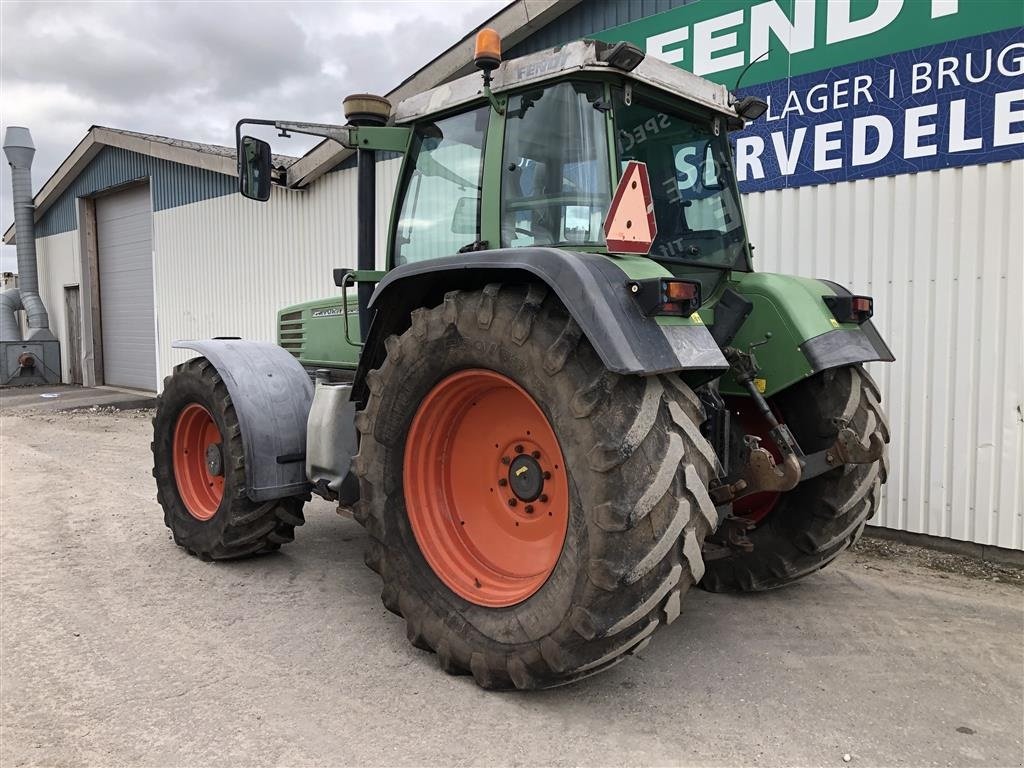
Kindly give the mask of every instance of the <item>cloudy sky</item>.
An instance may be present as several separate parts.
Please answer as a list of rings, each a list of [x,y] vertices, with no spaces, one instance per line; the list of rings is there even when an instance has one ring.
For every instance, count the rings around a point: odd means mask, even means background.
[[[327,2],[16,2],[0,0],[0,122],[30,127],[37,149],[32,178],[36,192],[93,124],[232,146],[234,123],[241,116],[342,122],[340,98],[352,92],[385,93],[507,4],[507,0],[335,0]],[[5,230],[13,220],[8,164],[4,160],[0,175],[0,225]],[[14,247],[2,246],[0,265],[4,271],[14,269]],[[275,150],[300,155],[305,146],[294,141],[274,145]]]

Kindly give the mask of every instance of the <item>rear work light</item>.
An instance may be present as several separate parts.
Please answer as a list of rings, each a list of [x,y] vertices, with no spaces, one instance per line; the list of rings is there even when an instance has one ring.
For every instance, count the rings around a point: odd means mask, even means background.
[[[701,304],[701,286],[699,282],[667,278],[652,278],[648,279],[629,281],[626,286],[646,316],[689,316],[698,310]]]
[[[862,324],[873,316],[873,298],[868,296],[854,295],[836,296],[822,296],[823,300],[837,320],[842,323],[851,323]]]

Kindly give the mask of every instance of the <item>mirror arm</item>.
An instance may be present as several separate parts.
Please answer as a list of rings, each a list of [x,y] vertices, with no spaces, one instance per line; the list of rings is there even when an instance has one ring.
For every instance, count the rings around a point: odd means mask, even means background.
[[[241,143],[241,127],[246,124],[271,126],[282,132],[292,132],[321,137],[333,140],[349,149],[357,147],[356,128],[327,124],[244,118],[236,123],[236,147]]]
[[[327,124],[284,121],[273,121],[274,127],[280,131],[298,133],[331,139],[348,148],[356,148],[356,133],[352,128]]]

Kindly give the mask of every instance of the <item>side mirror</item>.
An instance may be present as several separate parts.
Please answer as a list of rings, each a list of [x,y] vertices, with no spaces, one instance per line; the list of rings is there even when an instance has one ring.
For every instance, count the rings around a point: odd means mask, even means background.
[[[247,198],[260,201],[266,201],[270,198],[271,184],[271,149],[268,142],[249,136],[243,136],[238,146],[238,158],[239,190],[242,195]]]

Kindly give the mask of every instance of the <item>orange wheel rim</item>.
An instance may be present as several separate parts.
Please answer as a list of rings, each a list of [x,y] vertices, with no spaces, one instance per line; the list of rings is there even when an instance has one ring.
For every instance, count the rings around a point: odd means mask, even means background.
[[[410,428],[404,456],[404,491],[409,520],[418,546],[435,574],[455,593],[474,604],[490,607],[511,606],[528,598],[543,586],[558,562],[565,541],[569,514],[568,478],[558,441],[545,415],[530,395],[511,379],[490,370],[472,369],[452,374],[436,385],[421,403]]]
[[[189,513],[198,520],[205,521],[213,517],[220,505],[223,495],[223,460],[221,452],[221,435],[209,411],[201,405],[192,402],[181,411],[175,425],[172,449],[174,475],[179,495]]]

